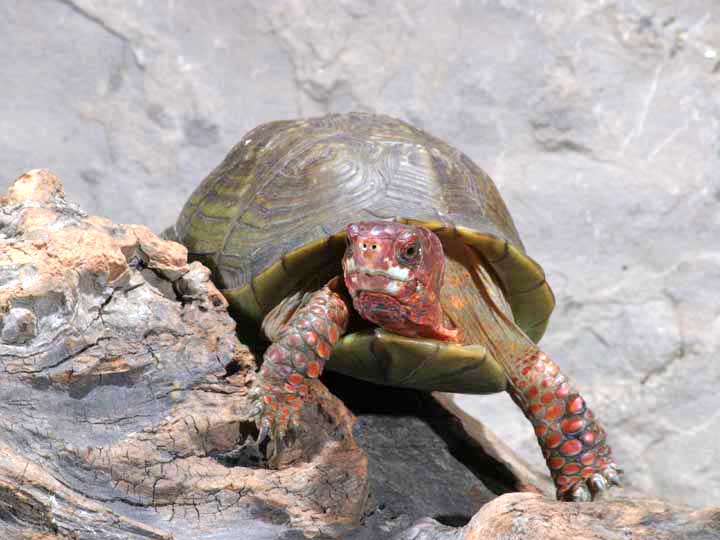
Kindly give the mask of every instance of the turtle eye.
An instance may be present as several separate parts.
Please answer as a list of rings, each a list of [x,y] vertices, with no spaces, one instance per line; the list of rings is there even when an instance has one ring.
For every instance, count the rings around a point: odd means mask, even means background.
[[[412,242],[404,245],[400,248],[397,254],[398,261],[403,264],[416,264],[420,260],[422,253],[420,242],[417,239]]]

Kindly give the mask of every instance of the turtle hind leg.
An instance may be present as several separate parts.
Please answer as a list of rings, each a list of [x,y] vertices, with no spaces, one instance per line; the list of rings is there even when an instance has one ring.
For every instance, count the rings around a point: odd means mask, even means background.
[[[560,371],[556,363],[543,352],[534,347],[524,355],[518,366],[519,370],[511,376],[510,395],[533,425],[536,436],[557,489],[557,498],[562,500],[589,501],[606,491],[611,485],[619,485],[622,472],[613,461],[611,450],[606,441],[606,433],[577,391]]]
[[[269,438],[268,450],[271,458],[280,451],[288,429],[298,425],[300,409],[307,398],[308,380],[319,377],[323,370],[325,362],[329,357],[335,344],[345,331],[348,319],[348,309],[343,299],[326,285],[316,292],[304,295],[300,301],[296,298],[291,299],[274,321],[283,320],[282,324],[271,324],[273,342],[267,349],[251,395],[253,400],[249,414],[254,418],[259,431],[257,445]]]

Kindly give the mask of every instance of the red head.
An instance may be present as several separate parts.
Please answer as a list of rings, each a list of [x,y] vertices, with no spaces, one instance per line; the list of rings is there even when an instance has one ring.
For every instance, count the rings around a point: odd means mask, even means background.
[[[456,338],[457,331],[444,328],[441,306],[439,301],[445,262],[442,246],[438,237],[426,228],[385,221],[351,223],[347,228],[348,247],[343,259],[344,280],[352,298],[354,307],[362,317],[389,331],[406,336],[420,336],[448,340]]]

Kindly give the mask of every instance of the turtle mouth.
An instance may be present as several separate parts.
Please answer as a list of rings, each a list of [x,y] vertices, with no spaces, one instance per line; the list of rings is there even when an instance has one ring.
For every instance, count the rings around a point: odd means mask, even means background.
[[[410,292],[414,292],[421,288],[416,279],[409,277],[401,279],[397,277],[393,274],[384,270],[372,269],[363,269],[347,273],[346,279],[350,290],[353,296],[359,295],[363,293],[369,293],[380,294],[395,297],[406,295]]]
[[[387,269],[379,268],[375,268],[364,266],[356,266],[355,262],[351,259],[348,259],[345,263],[345,271],[350,274],[362,274],[368,276],[380,276],[391,280],[404,282],[411,281],[413,278],[408,268],[404,268],[397,266],[391,266]]]

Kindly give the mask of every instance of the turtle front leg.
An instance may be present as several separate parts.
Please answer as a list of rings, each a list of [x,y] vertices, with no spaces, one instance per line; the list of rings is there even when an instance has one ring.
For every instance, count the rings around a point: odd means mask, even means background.
[[[510,395],[533,425],[539,443],[557,489],[557,498],[563,500],[588,501],[614,484],[619,485],[621,471],[613,461],[611,450],[606,441],[606,432],[598,422],[584,400],[559,369],[558,365],[544,353],[533,348],[522,359],[518,367],[519,371],[511,378]]]
[[[300,300],[291,297],[288,309],[281,309],[281,316],[287,321],[272,332],[273,343],[266,350],[253,393],[255,401],[252,411],[259,429],[258,445],[269,436],[276,443],[284,438],[289,425],[297,425],[299,412],[308,393],[307,381],[320,376],[336,342],[346,330],[349,312],[344,300],[327,285],[321,289],[305,296]]]

